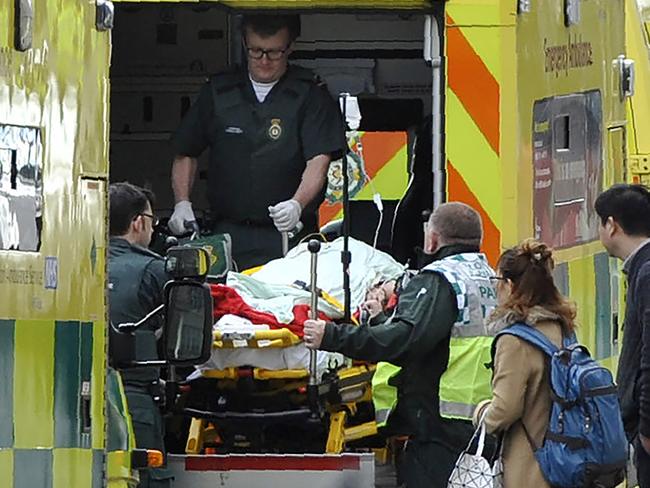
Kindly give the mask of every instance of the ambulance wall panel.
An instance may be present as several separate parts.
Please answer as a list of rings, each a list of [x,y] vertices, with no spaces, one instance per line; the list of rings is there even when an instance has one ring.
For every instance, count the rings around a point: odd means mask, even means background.
[[[105,393],[106,371],[105,366],[107,343],[107,326],[105,321],[96,321],[92,327],[92,361],[90,381],[91,391],[91,434],[91,447],[96,450],[101,449],[105,446]],[[83,344],[86,340],[84,337]]]
[[[14,371],[14,346],[15,324],[13,320],[0,320],[0,449],[13,447],[14,437],[13,405]],[[0,468],[3,462],[0,459]]]
[[[80,391],[81,387],[80,374],[80,322],[57,322],[55,326],[55,364],[54,368],[55,382],[54,388],[55,446],[63,448],[70,447],[79,447],[81,442],[80,421]]]
[[[404,48],[413,47],[422,48],[424,31],[424,16],[416,14],[397,13],[378,14],[369,12],[354,14],[329,14],[301,15],[302,33],[297,43],[297,48],[302,49],[308,46],[315,46],[320,48],[334,44],[337,48],[346,47],[352,43],[359,48],[372,47],[377,43],[387,46]]]
[[[156,134],[166,138],[176,130],[185,112],[197,97],[201,87],[206,79],[205,75],[180,79],[173,79],[159,80],[150,77],[144,78],[113,78],[113,84],[111,110],[111,133],[113,137],[128,136],[136,137],[142,132],[141,138],[145,139]]]
[[[595,301],[596,315],[596,319],[594,324],[596,331],[596,346],[594,354],[597,359],[602,359],[612,355],[612,295],[609,256],[605,253],[599,253],[594,256],[594,263],[596,283],[596,297]]]
[[[576,320],[578,327],[576,332],[580,341],[592,350],[595,344],[596,334],[596,308],[594,305],[594,301],[596,294],[596,279],[594,265],[594,261],[592,256],[586,256],[569,262],[569,281],[570,299],[576,303],[577,309],[577,315]]]
[[[14,452],[13,475],[14,479],[14,488],[53,488],[53,480],[52,476],[53,466],[53,451],[50,449],[16,449]]]
[[[161,217],[171,216],[174,206],[174,199],[171,187],[171,170],[173,158],[173,152],[169,143],[165,138],[146,141],[129,139],[119,140],[114,140],[111,145],[110,153],[111,165],[111,182],[128,181],[134,184],[151,189],[156,197],[155,213]],[[194,209],[207,209],[206,186],[206,173],[209,155],[209,151],[205,151],[199,159],[199,174],[194,186],[191,198]],[[201,217],[199,212],[197,217]]]
[[[92,452],[92,484],[89,488],[104,488],[104,454],[103,450],[93,449]]]
[[[113,50],[119,52],[128,53],[128,55],[112,56],[111,76],[139,75],[168,77],[181,75],[214,73],[226,65],[227,58],[228,16],[226,11],[217,5],[201,4],[184,5],[169,3],[157,3],[153,4],[123,4],[116,7],[115,26],[112,32]]]
[[[54,443],[54,427],[53,423],[54,397],[54,321],[42,320],[17,320],[15,332],[15,347],[14,394],[15,448],[52,448]],[[36,483],[32,486],[42,486]]]
[[[14,455],[14,451],[10,449],[4,449],[0,448],[0,473],[2,474],[2,478],[7,484],[7,486],[13,486],[13,473]]]
[[[87,487],[90,488],[92,484],[92,461],[93,451],[88,449],[53,449],[53,488]]]
[[[566,296],[569,296],[570,292],[569,285],[569,272],[567,263],[558,263],[553,271],[554,281],[556,286],[561,293]]]

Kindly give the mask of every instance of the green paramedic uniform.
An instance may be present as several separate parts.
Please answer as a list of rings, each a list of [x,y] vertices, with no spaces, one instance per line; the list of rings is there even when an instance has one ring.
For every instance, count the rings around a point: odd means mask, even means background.
[[[464,333],[475,332],[472,320],[481,321],[495,303],[495,292],[489,277],[494,273],[476,247],[463,245],[452,245],[441,248],[434,257],[434,261],[409,281],[399,298],[396,312],[389,321],[375,326],[361,327],[331,324],[326,327],[321,349],[340,352],[355,359],[390,362],[402,370],[387,373],[387,380],[397,391],[396,406],[388,393],[384,398],[385,406],[393,409],[386,430],[388,434],[408,435],[409,439],[403,461],[402,476],[409,488],[445,486],[457,457],[467,444],[473,432],[471,422],[467,417],[443,413],[442,405],[460,403],[453,391],[454,386],[463,385],[463,393],[474,390],[470,379],[480,377],[476,390],[489,396],[490,373],[485,364],[490,362],[488,347],[486,359],[482,347],[485,331],[481,328],[480,348],[456,339],[470,337]],[[473,355],[469,362],[460,353],[468,350]],[[457,279],[454,284],[446,276],[455,271]],[[473,276],[468,287],[466,280],[469,273]],[[474,354],[478,349],[481,358],[478,362]],[[463,331],[457,329],[465,325],[469,328]],[[486,288],[483,294],[478,286]],[[455,347],[458,341],[461,347]]]
[[[269,215],[268,207],[291,198],[299,186],[307,161],[320,154],[331,155],[333,159],[340,157],[346,145],[341,115],[337,105],[325,88],[316,83],[313,72],[299,67],[289,66],[287,71],[268,94],[263,102],[258,101],[246,70],[222,73],[211,78],[204,86],[173,137],[172,144],[176,154],[197,158],[209,145],[210,156],[207,180],[207,194],[216,233],[230,233],[232,239],[233,257],[240,270],[261,264],[280,256],[282,251],[282,240]],[[300,237],[318,230],[318,208],[324,197],[325,186],[320,195],[303,209],[301,219],[304,229]]]
[[[111,237],[109,244],[109,291],[110,321],[114,324],[138,321],[162,303],[164,284],[171,279],[165,271],[163,258],[150,250],[130,243],[122,238]],[[146,367],[121,370],[129,412],[132,418],[137,447],[164,451],[164,427],[159,408],[152,398],[153,385],[159,381],[161,371],[156,367]],[[152,360],[159,359],[155,334],[156,329],[163,324],[151,320],[135,332],[136,342],[135,351],[137,360]],[[140,488],[167,488],[171,486],[172,474],[167,467],[140,470]]]

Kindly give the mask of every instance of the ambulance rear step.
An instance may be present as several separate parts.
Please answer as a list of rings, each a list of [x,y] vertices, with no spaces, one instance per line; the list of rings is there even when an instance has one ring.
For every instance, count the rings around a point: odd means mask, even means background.
[[[267,488],[274,486],[285,488],[348,488],[374,488],[375,468],[374,453],[346,453],[338,455],[310,454],[241,454],[219,455],[168,455],[168,465],[175,475],[174,488]]]

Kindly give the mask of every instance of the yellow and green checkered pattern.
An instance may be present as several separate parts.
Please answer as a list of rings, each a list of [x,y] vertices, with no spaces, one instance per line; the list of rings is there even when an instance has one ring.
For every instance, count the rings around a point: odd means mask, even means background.
[[[578,315],[576,321],[578,325],[577,333],[580,341],[589,348],[594,358],[600,360],[608,367],[613,369],[615,361],[615,352],[612,347],[614,336],[618,332],[614,329],[613,314],[620,312],[613,300],[617,290],[612,288],[617,281],[612,277],[612,264],[607,254],[603,252],[596,254],[573,258],[556,266],[554,276],[556,283],[563,294],[576,302]]]
[[[103,400],[105,366],[104,361],[104,324],[97,322],[38,320],[0,320],[0,473],[2,487],[29,488],[92,488],[104,486],[104,448],[105,444]]]

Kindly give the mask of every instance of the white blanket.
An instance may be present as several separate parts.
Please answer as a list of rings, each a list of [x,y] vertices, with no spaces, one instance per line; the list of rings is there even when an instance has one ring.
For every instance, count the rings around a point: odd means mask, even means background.
[[[247,276],[236,273],[229,273],[227,285],[235,288],[246,303],[261,311],[273,313],[281,322],[288,323],[293,319],[292,310],[295,304],[310,304],[310,293],[292,286],[298,280],[309,286],[311,254],[307,248],[307,243],[302,243],[294,248],[283,258],[272,260],[251,276]],[[404,273],[405,267],[394,260],[391,256],[355,239],[349,238],[349,248],[352,257],[350,266],[351,309],[353,313],[364,300],[367,290],[378,281],[397,278]],[[330,243],[323,243],[318,254],[317,271],[317,286],[343,305],[344,297],[341,256],[343,245],[343,238],[339,238]],[[318,309],[333,319],[342,318],[342,311],[320,299]]]
[[[238,347],[231,349],[213,349],[210,360],[198,368],[199,371],[191,375],[190,379],[197,378],[204,370],[221,370],[231,367],[239,367],[246,366],[272,370],[301,369],[309,369],[309,350],[301,343],[294,346],[283,348],[258,348]],[[253,324],[247,319],[232,315],[225,315],[215,324],[214,329],[223,332],[252,332],[258,330],[269,330],[268,326]],[[345,364],[345,358],[341,354],[322,351],[317,351],[317,375],[319,380],[328,369],[337,369]]]
[[[309,286],[311,254],[307,248],[307,243],[303,243],[292,249],[285,257],[268,263],[252,276],[232,272],[228,274],[227,285],[235,289],[246,303],[257,310],[271,313],[282,323],[293,322],[293,306],[301,304],[310,304],[311,293],[293,285],[298,280]],[[230,367],[249,366],[272,370],[295,369],[307,369],[309,365],[309,351],[302,343],[288,348],[254,348],[214,349],[210,361],[199,367],[200,371],[211,369],[223,369]],[[397,278],[404,273],[405,267],[396,262],[391,256],[351,237],[349,247],[352,257],[350,268],[351,308],[353,313],[363,301],[367,290],[378,281]],[[344,299],[341,258],[344,239],[340,238],[330,243],[323,243],[318,254],[317,286],[343,305]],[[253,324],[246,319],[226,314],[215,325],[215,329],[231,332],[249,332],[253,330],[268,329],[268,326]],[[344,360],[343,355],[319,351],[317,357],[319,377],[329,368],[343,366]],[[319,298],[318,309],[332,319],[342,318],[343,310]]]

